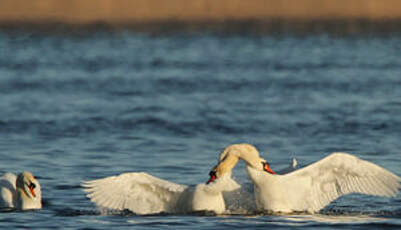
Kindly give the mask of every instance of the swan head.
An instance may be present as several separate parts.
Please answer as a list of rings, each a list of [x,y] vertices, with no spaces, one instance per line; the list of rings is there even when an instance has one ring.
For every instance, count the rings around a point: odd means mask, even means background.
[[[26,171],[24,172],[23,172],[18,175],[16,184],[17,188],[23,191],[26,196],[32,199],[34,199],[38,197],[40,198],[40,187],[39,183],[34,177],[32,173]]]
[[[253,168],[258,170],[267,172],[271,174],[276,174],[270,167],[269,163],[264,159],[259,156],[259,152],[253,145],[247,144],[234,144],[226,147],[219,157],[219,161],[217,165],[213,168],[209,174],[210,178],[207,183],[207,184],[227,174],[231,174],[232,169],[237,163],[239,159],[243,159],[247,165]]]

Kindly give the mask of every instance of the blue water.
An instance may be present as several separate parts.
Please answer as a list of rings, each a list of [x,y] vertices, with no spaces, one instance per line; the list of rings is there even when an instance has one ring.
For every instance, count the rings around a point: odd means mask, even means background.
[[[401,228],[401,196],[391,199],[353,195],[336,200],[318,215],[305,215],[281,216],[256,214],[215,216],[210,214],[138,216],[131,213],[101,215],[80,188],[81,181],[105,177],[131,171],[143,171],[170,181],[183,184],[194,184],[207,182],[209,170],[217,163],[217,157],[223,148],[231,144],[245,142],[254,144],[269,161],[273,170],[287,167],[292,157],[296,157],[302,166],[322,158],[333,151],[345,151],[374,162],[401,176],[401,36],[337,37],[323,35],[295,36],[269,36],[193,34],[177,34],[153,36],[131,32],[112,33],[101,31],[90,34],[61,34],[0,31],[0,173],[28,170],[36,174],[42,184],[44,208],[38,211],[0,213],[0,227],[14,228],[109,229],[145,228],[164,229],[231,229],[240,228],[287,229],[292,226],[307,229],[375,229],[387,227]],[[242,184],[250,183],[242,164],[234,170],[234,178]]]

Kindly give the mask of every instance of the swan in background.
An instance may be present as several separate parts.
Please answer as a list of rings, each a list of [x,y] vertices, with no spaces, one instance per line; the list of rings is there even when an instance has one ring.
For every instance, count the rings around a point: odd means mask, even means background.
[[[379,166],[346,153],[334,153],[308,166],[283,175],[277,175],[270,167],[266,160],[260,157],[258,151],[254,146],[247,144],[236,144],[228,147],[222,152],[219,158],[219,164],[215,167],[216,171],[216,175],[215,179],[219,178],[220,172],[229,173],[240,158],[246,162],[246,168],[248,175],[254,183],[254,191],[256,203],[258,209],[267,211],[288,213],[295,212],[305,212],[314,213],[320,210],[337,198],[343,195],[351,193],[359,193],[378,196],[393,197],[397,195],[401,186],[401,178],[385,169]]]
[[[276,171],[277,173],[281,175],[281,174],[285,174],[295,171],[298,167],[298,162],[294,156],[291,160],[291,161],[287,168],[282,169],[278,171]]]
[[[231,177],[231,173],[221,174],[220,178],[206,184],[200,184],[193,186],[182,185],[170,182],[150,175],[142,172],[134,172],[132,173],[125,173],[118,176],[112,176],[101,179],[84,182],[83,186],[88,198],[97,205],[103,208],[115,210],[123,210],[127,209],[137,214],[148,214],[165,212],[170,213],[187,213],[197,211],[213,211],[217,214],[221,214],[226,210],[222,192],[235,190],[241,187]],[[215,171],[211,171],[209,176],[214,177]]]
[[[38,209],[42,208],[41,197],[41,190],[39,182],[35,179],[31,172],[24,172],[19,174],[18,177],[12,173],[7,173],[0,177],[0,208],[13,208],[21,210],[34,209]]]

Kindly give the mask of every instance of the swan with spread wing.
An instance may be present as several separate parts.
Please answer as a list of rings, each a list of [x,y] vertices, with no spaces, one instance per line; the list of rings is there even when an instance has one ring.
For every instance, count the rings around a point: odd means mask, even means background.
[[[85,182],[81,185],[83,186],[88,198],[97,205],[103,208],[114,210],[123,210],[127,209],[137,214],[149,214],[165,212],[168,213],[188,213],[196,211],[213,211],[218,214],[222,213],[226,210],[222,192],[235,190],[241,187],[231,177],[231,173],[221,173],[219,178],[210,183],[191,186],[182,185],[158,178],[143,172],[133,172]],[[210,177],[214,177],[215,171],[211,171]]]
[[[247,173],[254,184],[254,191],[256,203],[258,208],[265,211],[289,213],[294,212],[306,212],[313,213],[317,212],[334,200],[343,195],[351,193],[360,193],[370,195],[389,197],[395,197],[401,187],[401,178],[389,171],[377,165],[346,153],[334,153],[308,166],[283,175],[276,174],[270,167],[266,160],[260,157],[258,151],[254,146],[247,144],[235,144],[226,148],[221,154],[219,158],[219,164],[215,167],[216,171],[216,176],[210,179],[212,181],[220,176],[230,172],[240,159],[245,160]]]

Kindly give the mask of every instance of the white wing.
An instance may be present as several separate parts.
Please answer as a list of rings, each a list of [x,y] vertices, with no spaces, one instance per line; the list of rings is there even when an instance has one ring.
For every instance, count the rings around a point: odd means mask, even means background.
[[[14,207],[15,199],[17,195],[16,194],[16,185],[15,185],[17,177],[12,173],[7,173],[0,177],[0,207]]]
[[[180,195],[186,188],[186,186],[177,184],[157,178],[145,173],[125,173],[118,176],[114,176],[96,180],[84,182],[82,185],[84,189],[91,201],[102,207],[117,210],[121,210],[128,209],[138,214],[147,214],[165,212],[170,212],[174,207],[177,200]]]
[[[375,164],[358,158],[349,154],[343,153],[333,153],[327,157],[306,167],[282,176],[284,183],[287,183],[287,187],[295,191],[292,198],[293,202],[298,202],[298,209],[314,212],[321,209],[334,200],[342,195],[353,193],[360,193],[364,194],[391,197],[396,196],[401,186],[401,178],[385,169]]]

